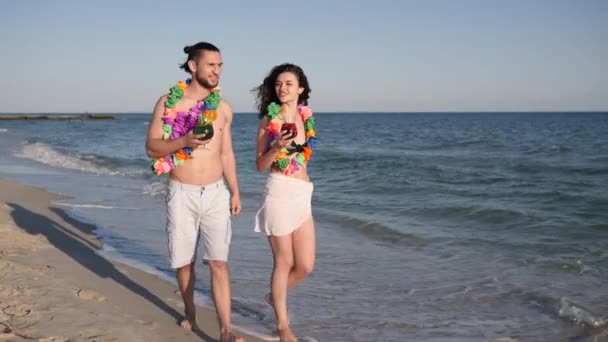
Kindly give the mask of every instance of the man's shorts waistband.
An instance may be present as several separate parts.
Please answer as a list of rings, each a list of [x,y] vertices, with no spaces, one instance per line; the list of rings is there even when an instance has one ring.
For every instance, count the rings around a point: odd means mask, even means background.
[[[171,179],[169,181],[169,188],[180,189],[184,191],[199,191],[201,192],[207,190],[226,188],[226,186],[223,179],[220,179],[219,181],[204,185],[187,184]]]

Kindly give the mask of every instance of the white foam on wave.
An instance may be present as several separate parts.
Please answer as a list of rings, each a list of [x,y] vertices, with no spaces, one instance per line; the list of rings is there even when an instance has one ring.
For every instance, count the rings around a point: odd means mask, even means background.
[[[55,204],[61,206],[77,208],[88,208],[109,209],[114,209],[133,210],[137,210],[140,208],[130,207],[117,207],[98,204],[80,204],[74,203],[56,202],[52,202]]]
[[[591,312],[591,310],[565,297],[560,298],[560,303],[559,316],[567,319],[571,320],[580,325],[585,325],[594,328],[599,328],[608,326],[608,319],[599,316]]]
[[[8,132],[8,129],[2,128],[0,128],[0,133]]]
[[[15,156],[28,159],[34,160],[42,163],[48,165],[61,168],[85,172],[98,174],[117,175],[119,172],[103,166],[97,165],[93,162],[81,159],[75,156],[66,155],[61,152],[54,149],[50,146],[43,143],[32,143],[24,146],[20,152],[15,153]]]
[[[155,181],[155,182],[148,184],[145,185],[143,190],[143,194],[146,195],[153,197],[164,195],[166,194],[167,188],[167,184],[168,183],[164,182]]]

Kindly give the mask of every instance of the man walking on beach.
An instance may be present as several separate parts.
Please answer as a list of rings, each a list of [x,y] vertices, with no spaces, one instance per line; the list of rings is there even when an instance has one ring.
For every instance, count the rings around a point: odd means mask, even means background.
[[[231,324],[231,295],[229,273],[227,262],[231,237],[231,215],[238,215],[241,209],[235,158],[232,146],[231,127],[233,112],[230,105],[220,97],[218,84],[223,65],[220,50],[210,43],[202,42],[185,47],[184,52],[189,56],[181,68],[191,74],[191,80],[181,81],[171,89],[169,94],[161,97],[156,104],[147,136],[146,147],[147,155],[153,159],[151,165],[156,174],[170,173],[167,198],[167,231],[171,267],[177,269],[177,281],[185,306],[185,318],[179,325],[188,330],[197,329],[196,310],[194,303],[195,265],[198,243],[202,237],[203,247],[203,261],[209,265],[211,288],[220,330],[220,341],[244,341],[233,334]],[[206,128],[203,134],[195,134],[194,129]]]

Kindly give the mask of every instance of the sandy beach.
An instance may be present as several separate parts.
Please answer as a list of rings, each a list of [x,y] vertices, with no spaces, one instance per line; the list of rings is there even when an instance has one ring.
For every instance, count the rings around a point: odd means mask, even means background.
[[[42,342],[83,341],[215,341],[218,335],[215,313],[207,308],[199,308],[197,319],[202,331],[186,332],[177,325],[177,321],[182,317],[183,305],[174,285],[155,276],[122,264],[105,259],[95,252],[102,246],[92,233],[96,227],[71,219],[62,208],[53,205],[51,201],[62,198],[44,190],[0,179],[0,283],[0,341],[38,341]],[[261,340],[236,331],[250,342]]]

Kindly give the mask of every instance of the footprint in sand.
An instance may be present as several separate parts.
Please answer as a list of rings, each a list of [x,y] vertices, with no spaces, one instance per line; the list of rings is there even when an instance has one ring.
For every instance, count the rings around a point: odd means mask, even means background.
[[[3,332],[5,333],[0,333],[0,341],[8,341],[6,342],[13,341],[17,341],[13,338],[16,338],[16,335],[12,333],[8,332]]]
[[[136,320],[138,323],[144,326],[155,328],[158,324],[156,322],[152,321],[140,320]]]
[[[26,288],[19,286],[0,286],[0,297],[6,298],[11,297],[18,297],[29,296],[34,292]]]
[[[11,273],[13,273],[15,269],[15,268],[14,264],[4,261],[0,260],[0,274]],[[4,252],[9,253],[4,250],[0,252]],[[9,254],[4,254],[7,255]]]
[[[14,317],[22,317],[26,316],[32,312],[31,306],[26,304],[15,304],[13,305],[9,305],[3,308],[2,309],[3,314],[6,315]]]
[[[3,304],[0,307],[0,323],[10,321],[12,326],[19,327],[30,325],[33,323],[38,322],[40,316],[38,312],[33,310],[31,305],[30,305],[13,301],[10,303]]]
[[[90,290],[80,289],[76,291],[76,295],[80,298],[86,300],[94,300],[98,302],[102,302],[106,300],[107,298],[96,292],[92,290]]]
[[[17,254],[14,251],[6,249],[2,249],[4,250],[0,250],[0,257],[5,256],[13,256]]]
[[[10,342],[21,342],[32,341],[36,339],[36,337],[32,335],[21,333],[14,331],[10,328],[4,324],[0,322],[0,324],[4,327],[0,329],[0,341],[5,342],[3,341]],[[67,340],[64,342],[68,342]]]
[[[69,342],[69,340],[63,337],[49,337],[47,338],[43,338],[38,340],[38,342]]]

